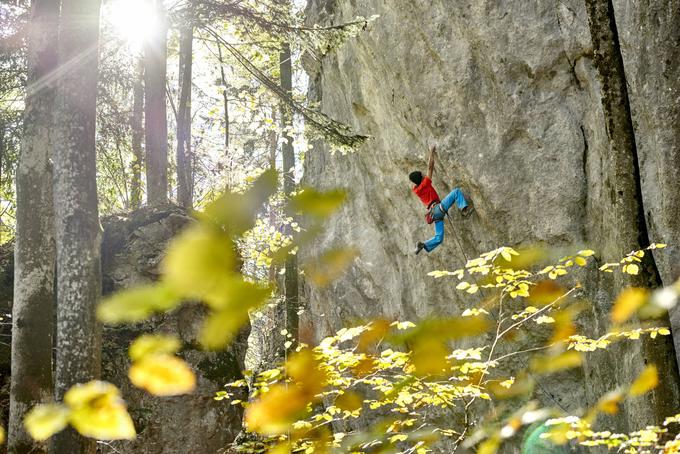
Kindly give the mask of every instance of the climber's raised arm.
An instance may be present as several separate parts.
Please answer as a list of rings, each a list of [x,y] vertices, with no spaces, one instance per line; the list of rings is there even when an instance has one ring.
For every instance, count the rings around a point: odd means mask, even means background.
[[[432,177],[435,165],[436,151],[436,145],[432,145],[430,148],[430,151],[428,165],[428,170],[427,177],[432,180]]]

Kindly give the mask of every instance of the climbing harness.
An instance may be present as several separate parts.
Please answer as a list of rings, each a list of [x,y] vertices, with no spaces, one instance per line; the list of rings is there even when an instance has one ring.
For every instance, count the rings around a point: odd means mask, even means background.
[[[447,215],[448,217],[448,212],[444,211],[441,206],[441,202],[433,202],[430,206],[425,216],[426,221],[429,225],[435,222],[442,221]]]

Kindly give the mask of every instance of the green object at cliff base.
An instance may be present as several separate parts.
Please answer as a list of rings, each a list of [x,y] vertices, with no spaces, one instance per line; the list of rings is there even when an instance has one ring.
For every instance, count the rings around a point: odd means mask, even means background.
[[[549,428],[544,423],[532,425],[528,428],[523,441],[521,453],[524,454],[566,454],[572,452],[568,446],[556,445],[549,440],[541,437],[541,435],[548,432]]]

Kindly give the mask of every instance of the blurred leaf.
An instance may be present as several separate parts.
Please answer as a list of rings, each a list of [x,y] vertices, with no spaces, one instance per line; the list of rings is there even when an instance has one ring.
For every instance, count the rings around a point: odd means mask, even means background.
[[[152,394],[159,396],[169,396],[180,395],[190,393],[195,389],[196,383],[196,377],[186,362],[175,356],[168,354],[155,354],[146,356],[139,360],[134,362],[130,368],[128,375],[131,382],[137,387],[146,390]]]
[[[314,357],[314,353],[310,350],[304,349],[293,354],[288,360],[285,365],[286,373],[293,381],[302,386],[304,392],[312,396],[320,392],[325,385],[328,378],[326,373],[322,368],[321,363]]]
[[[135,339],[129,348],[129,355],[132,361],[137,361],[149,355],[158,354],[174,354],[180,349],[181,343],[175,336],[167,335],[158,335],[144,334]]]
[[[34,440],[41,441],[46,440],[55,434],[63,430],[67,426],[70,412],[68,408],[63,405],[57,404],[44,404],[36,406],[27,413],[24,420],[24,425],[27,431]]]
[[[630,387],[629,392],[630,396],[640,396],[650,391],[658,386],[659,382],[658,375],[658,371],[655,365],[649,365],[644,369]]]
[[[498,399],[508,399],[526,395],[530,395],[533,390],[534,386],[533,380],[527,377],[522,377],[512,381],[507,380],[503,381],[494,380],[487,383],[487,387],[492,394]]]
[[[371,322],[368,329],[359,336],[357,347],[359,351],[366,352],[374,347],[389,333],[391,326],[390,322],[384,319],[378,319]]]
[[[256,216],[262,206],[276,191],[278,184],[278,175],[276,171],[269,169],[260,176],[244,194],[226,193],[206,208],[205,212],[198,214],[199,219],[207,220],[220,226],[232,237],[243,233],[254,225]]]
[[[621,392],[617,391],[613,391],[608,393],[599,400],[597,405],[597,409],[602,412],[607,414],[612,415],[618,414],[619,410],[619,405],[623,400],[625,396]]]
[[[161,265],[164,276],[164,281],[183,297],[200,300],[207,295],[218,294],[223,289],[226,280],[235,275],[235,255],[233,242],[224,234],[215,229],[197,225],[186,230],[173,240]]]
[[[516,251],[512,250],[512,261],[505,260],[505,254],[502,255],[504,260],[498,264],[514,270],[522,270],[529,269],[541,260],[545,258],[546,254],[545,248],[538,246],[533,246]]]
[[[201,345],[208,350],[218,350],[224,348],[233,338],[238,333],[240,329],[248,320],[248,308],[244,306],[244,309],[237,311],[227,310],[217,311],[210,314],[204,321],[200,331],[199,338]]]
[[[441,376],[451,367],[447,357],[451,353],[442,340],[438,340],[435,338],[419,338],[412,349],[410,360],[415,368],[416,375],[421,377],[432,376]]]
[[[362,378],[369,375],[374,372],[377,366],[377,363],[375,358],[369,356],[362,358],[354,365],[351,368],[352,373],[358,378]]]
[[[64,402],[70,407],[71,411],[69,420],[71,424],[81,435],[102,440],[134,439],[136,434],[132,420],[127,412],[125,404],[121,398],[119,390],[112,384],[99,381],[92,381],[85,384],[76,385],[65,393]]]
[[[413,327],[403,332],[390,336],[392,341],[397,342],[416,342],[421,338],[428,338],[438,340],[453,340],[462,338],[476,336],[485,333],[491,326],[490,321],[485,317],[457,317],[455,318],[445,318],[425,320]]]
[[[570,351],[564,352],[556,356],[536,356],[531,362],[532,369],[539,373],[548,374],[567,369],[581,366],[582,362],[582,355],[578,352],[572,350]]]
[[[316,286],[323,287],[337,279],[341,276],[359,254],[358,250],[342,248],[343,249],[336,249],[325,252],[320,258],[304,265],[305,274]]]
[[[477,450],[477,454],[495,454],[500,446],[500,438],[496,436],[488,439],[483,442],[478,446]]]
[[[205,295],[204,302],[212,309],[217,311],[228,310],[235,312],[246,312],[251,309],[258,307],[266,301],[271,295],[271,288],[262,284],[245,281],[240,274],[234,274],[231,276],[225,277],[219,285],[219,291],[215,291]]]
[[[620,293],[615,302],[611,312],[611,319],[613,323],[619,324],[626,321],[641,307],[645,304],[649,297],[649,292],[645,289],[632,287],[634,288],[627,288]]]
[[[355,392],[351,391],[345,391],[336,398],[334,405],[342,410],[351,412],[362,408],[363,402],[362,396]]]
[[[565,294],[565,290],[558,283],[553,280],[544,280],[539,282],[534,286],[532,288],[528,300],[534,304],[540,306],[544,306],[554,302]]]
[[[280,435],[286,433],[295,421],[307,413],[308,397],[300,387],[291,385],[277,384],[261,395],[259,399],[253,402],[246,408],[245,417],[245,424],[248,430],[265,435]]]
[[[153,284],[120,291],[109,297],[105,298],[97,308],[97,316],[100,321],[109,324],[132,323],[141,321],[147,319],[155,313],[168,311],[176,307],[181,301],[180,297],[169,288],[161,284]]]
[[[329,216],[338,209],[344,202],[346,198],[346,192],[339,190],[334,190],[322,193],[312,188],[305,188],[291,198],[290,205],[291,209],[301,215],[310,215],[319,218],[325,218]]]

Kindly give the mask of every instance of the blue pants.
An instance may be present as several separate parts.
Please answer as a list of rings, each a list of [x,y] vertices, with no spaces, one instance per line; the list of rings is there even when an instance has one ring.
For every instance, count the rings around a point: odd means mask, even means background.
[[[460,188],[454,188],[441,202],[434,210],[440,210],[440,213],[445,215],[454,203],[456,204],[457,208],[461,210],[468,206],[462,191]],[[434,223],[435,235],[424,243],[426,252],[430,252],[440,245],[443,242],[445,229],[444,220],[441,220]]]

